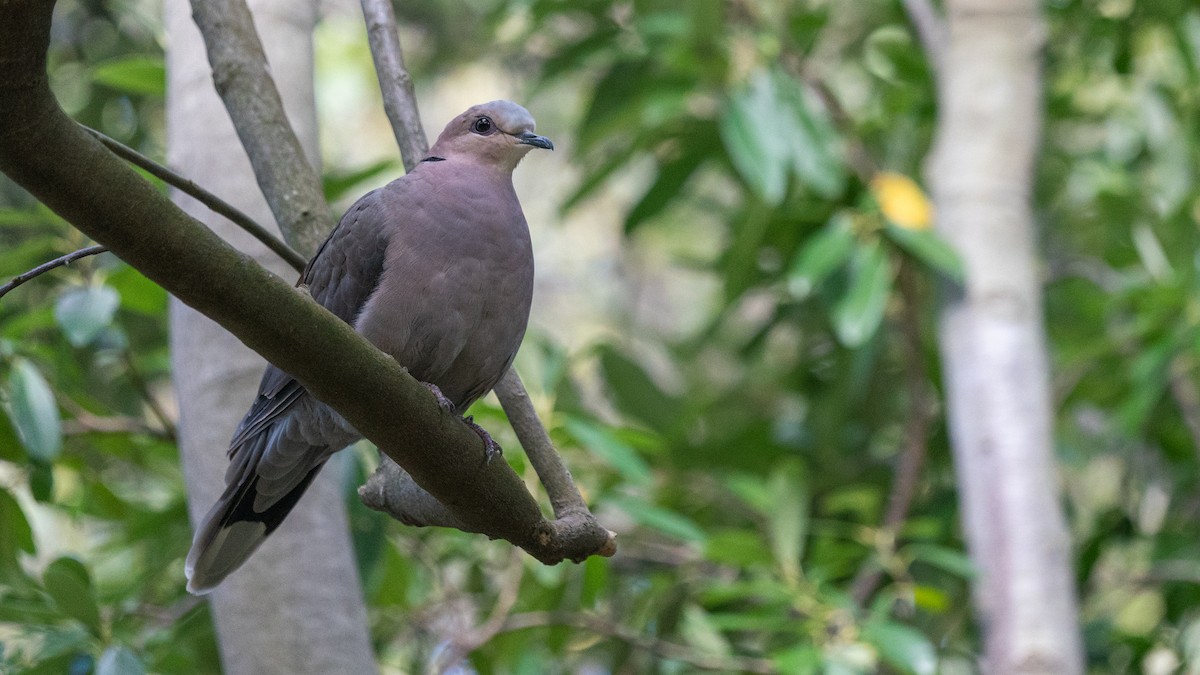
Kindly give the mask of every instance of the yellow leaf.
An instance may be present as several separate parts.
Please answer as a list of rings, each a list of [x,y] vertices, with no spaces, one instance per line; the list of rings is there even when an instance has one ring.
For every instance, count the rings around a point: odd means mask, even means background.
[[[870,187],[885,217],[898,227],[915,230],[925,230],[931,228],[933,212],[932,205],[920,187],[911,179],[905,175],[891,172],[882,172],[872,179]]]

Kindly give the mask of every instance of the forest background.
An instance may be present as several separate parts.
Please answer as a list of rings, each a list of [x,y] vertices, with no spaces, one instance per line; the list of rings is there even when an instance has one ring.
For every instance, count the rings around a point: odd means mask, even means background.
[[[372,660],[381,672],[913,672],[976,673],[989,638],[971,603],[982,561],[968,556],[959,499],[968,476],[956,475],[947,415],[945,303],[972,268],[930,228],[936,216],[924,194],[939,113],[939,66],[908,3],[421,0],[397,6],[405,51],[429,133],[471,103],[503,97],[528,106],[558,150],[526,159],[515,178],[533,230],[538,277],[532,326],[516,366],[600,522],[619,534],[617,557],[551,567],[473,534],[407,528],[363,507],[354,491],[376,461],[366,445],[348,454],[340,494],[347,507]],[[1196,672],[1200,667],[1200,513],[1200,391],[1197,387],[1197,98],[1200,94],[1200,12],[1185,2],[1061,1],[1043,4],[1041,115],[1024,121],[1039,153],[1031,178],[1040,298],[1044,310],[1055,483],[1065,516],[1084,668],[1093,672]],[[53,673],[217,672],[223,664],[210,604],[183,593],[182,560],[191,537],[177,431],[165,292],[107,254],[42,276],[0,299],[0,670]],[[48,64],[54,93],[72,117],[162,162],[167,158],[167,31],[158,2],[62,2],[57,8]],[[335,212],[403,171],[383,110],[357,5],[323,3],[315,33],[315,90],[324,191]],[[11,183],[0,178],[0,278],[6,279],[91,242]],[[507,450],[506,457],[531,486],[536,482],[494,399],[473,410]]]

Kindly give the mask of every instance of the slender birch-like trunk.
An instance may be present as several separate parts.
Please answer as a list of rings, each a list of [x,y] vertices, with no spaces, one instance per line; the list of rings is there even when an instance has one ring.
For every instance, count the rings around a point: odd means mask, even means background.
[[[967,282],[945,302],[940,321],[940,338],[950,425],[966,539],[981,576],[975,581],[975,601],[985,637],[985,669],[988,673],[1067,675],[1084,672],[1068,534],[1056,480],[1049,370],[1031,200],[1034,165],[1039,145],[1042,107],[1041,52],[1046,37],[1039,4],[1033,0],[946,0],[947,39],[939,74],[939,119],[934,151],[927,170],[937,210],[938,229],[962,255]]]

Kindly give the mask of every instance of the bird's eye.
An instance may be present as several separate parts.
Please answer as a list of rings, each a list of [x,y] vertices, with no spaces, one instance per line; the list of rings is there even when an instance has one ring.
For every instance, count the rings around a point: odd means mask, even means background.
[[[472,131],[481,135],[486,135],[491,133],[495,127],[491,119],[487,117],[480,117],[471,126]]]

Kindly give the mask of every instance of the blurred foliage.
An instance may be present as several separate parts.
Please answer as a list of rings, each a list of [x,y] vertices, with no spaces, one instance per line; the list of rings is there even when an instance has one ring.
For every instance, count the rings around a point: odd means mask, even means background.
[[[573,210],[633,174],[636,193],[623,218],[626,239],[720,282],[700,328],[666,335],[628,308],[624,334],[575,353],[531,335],[518,365],[591,505],[621,539],[618,557],[547,569],[499,544],[456,532],[407,530],[366,510],[347,492],[376,647],[386,672],[419,672],[460,659],[444,625],[457,620],[488,640],[465,656],[478,672],[692,672],[699,669],[790,673],[975,673],[979,640],[967,593],[974,570],[959,535],[952,469],[941,412],[935,333],[936,286],[962,277],[960,262],[932,230],[919,179],[935,121],[932,77],[898,3],[609,0],[426,1],[402,4],[412,69],[422,77],[476,59],[497,59],[522,72],[540,96],[565,89],[584,95],[572,140],[583,178],[562,209]],[[1062,477],[1073,536],[1089,665],[1093,673],[1170,672],[1200,668],[1200,490],[1199,296],[1197,286],[1200,12],[1186,2],[1049,2],[1044,147],[1036,186]],[[164,293],[108,255],[40,277],[0,300],[0,671],[47,673],[213,672],[219,667],[208,607],[183,593],[182,562],[190,537],[172,427],[163,410],[169,384]],[[63,2],[55,26],[50,75],[65,108],[82,122],[161,158],[163,77],[157,10],[147,2]],[[52,214],[0,180],[0,277],[6,278],[88,243]],[[899,527],[885,525],[896,459],[913,435],[929,452],[920,481]],[[340,195],[388,164],[329,174],[326,189]],[[503,429],[502,412],[484,403],[475,411],[486,426]],[[521,453],[505,456],[532,480]]]

